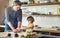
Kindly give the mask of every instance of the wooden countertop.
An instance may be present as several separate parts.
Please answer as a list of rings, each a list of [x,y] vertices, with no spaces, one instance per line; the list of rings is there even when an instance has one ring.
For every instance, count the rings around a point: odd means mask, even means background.
[[[40,31],[47,32],[56,33],[60,33],[60,30],[57,30],[57,28],[35,28],[32,30]],[[2,25],[0,27],[4,28],[6,26]],[[22,27],[21,29],[23,29]]]
[[[36,28],[33,30],[40,31],[47,32],[56,33],[60,33],[60,30],[57,30],[57,27],[56,29],[50,28],[44,28],[36,29]]]
[[[0,37],[7,37],[8,33],[9,33],[13,34],[10,36],[14,37],[15,33],[11,32],[0,32]],[[36,34],[35,36],[39,37],[43,36],[54,37],[59,37],[60,38],[60,36],[56,36],[50,35],[40,34]],[[20,36],[23,35],[25,33],[23,32],[19,33],[16,33],[19,35],[19,38],[22,38]],[[37,36],[37,35],[38,35],[39,36]]]

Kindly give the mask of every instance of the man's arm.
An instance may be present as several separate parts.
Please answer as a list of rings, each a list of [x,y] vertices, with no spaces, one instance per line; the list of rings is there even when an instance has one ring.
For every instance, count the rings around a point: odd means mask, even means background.
[[[11,22],[8,22],[8,24],[13,31],[15,29]]]
[[[18,22],[18,28],[21,28],[22,22]]]
[[[19,33],[21,30],[21,26],[22,22],[18,22],[18,27],[16,28]]]
[[[20,30],[22,23],[22,10],[20,10],[18,14],[17,21],[18,19],[18,28],[17,26],[18,30]]]

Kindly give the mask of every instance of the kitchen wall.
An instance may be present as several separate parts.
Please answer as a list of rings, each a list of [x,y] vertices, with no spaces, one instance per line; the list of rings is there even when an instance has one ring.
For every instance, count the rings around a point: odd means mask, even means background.
[[[57,14],[58,6],[59,5],[44,5],[40,6],[34,6],[22,7],[24,14],[26,10],[27,11],[36,12],[38,13],[45,14],[49,14],[47,13],[52,12],[52,14]]]
[[[60,16],[32,16],[36,19],[35,20],[34,24],[36,25],[39,25],[41,27],[45,27],[50,28],[48,27],[56,26],[60,27]],[[36,13],[47,14],[50,12],[52,12],[52,14],[57,14],[58,9],[58,5],[43,5],[41,6],[32,6],[28,7],[30,6],[26,7],[22,7],[23,11],[23,14],[25,14],[25,11],[38,12]],[[27,16],[23,16],[23,25],[27,25],[27,21],[26,20]],[[24,9],[25,9],[25,10],[24,11]],[[29,15],[29,12],[28,13]]]
[[[22,7],[23,11],[23,14],[30,14],[32,12],[36,12],[42,14],[49,14],[49,12],[52,12],[52,14],[57,14],[58,10],[58,6],[60,5],[41,5],[39,6],[32,6]],[[32,16],[36,19],[35,20],[34,24],[36,25],[39,25],[41,27],[45,27],[50,28],[48,27],[56,26],[60,27],[60,16]],[[25,25],[27,25],[27,21],[26,20],[27,16],[23,16],[23,25],[27,26]],[[30,2],[27,0],[21,0],[22,2],[26,1]],[[39,0],[42,1],[47,1],[45,0]],[[27,11],[28,11],[28,12],[27,13]]]
[[[53,26],[57,26],[60,27],[60,16],[33,16],[35,20],[34,25],[38,25],[40,27],[44,27],[49,28]],[[23,22],[22,20],[23,24],[21,25],[27,26],[27,23],[28,25],[26,18],[29,16],[23,16]]]

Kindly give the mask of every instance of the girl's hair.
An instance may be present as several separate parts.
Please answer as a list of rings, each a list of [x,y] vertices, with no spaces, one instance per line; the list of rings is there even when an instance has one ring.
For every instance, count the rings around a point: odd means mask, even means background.
[[[34,18],[32,16],[28,16],[27,19],[29,21],[34,22]]]

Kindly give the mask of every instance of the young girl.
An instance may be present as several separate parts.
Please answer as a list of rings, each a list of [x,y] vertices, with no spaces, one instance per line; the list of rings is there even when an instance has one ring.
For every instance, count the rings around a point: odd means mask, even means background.
[[[33,23],[34,22],[34,18],[32,16],[29,16],[27,17],[28,25],[25,28],[26,29],[26,32],[24,33],[24,36],[26,38],[28,37],[28,35],[32,34],[31,35],[35,35],[36,34],[36,32],[33,32],[34,24]],[[33,33],[32,32],[33,32]]]
[[[34,26],[33,21],[34,23],[34,18],[32,16],[28,16],[30,17],[27,17],[28,25],[26,28],[26,32],[31,33],[33,30]]]

